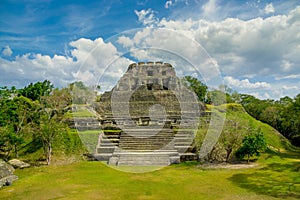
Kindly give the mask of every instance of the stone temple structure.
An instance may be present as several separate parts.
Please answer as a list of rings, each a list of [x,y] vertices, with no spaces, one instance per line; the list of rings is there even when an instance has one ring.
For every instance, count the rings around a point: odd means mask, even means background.
[[[200,115],[203,110],[194,93],[187,89],[176,75],[174,69],[171,64],[160,62],[140,62],[129,65],[127,71],[112,90],[103,94],[99,102],[96,106],[96,110],[101,116],[101,126],[103,131],[100,135],[96,151],[94,157],[99,160],[106,161],[110,164],[115,165],[169,165],[175,163],[179,163],[184,160],[192,160],[197,158],[193,144],[194,134],[198,127],[199,119]]]

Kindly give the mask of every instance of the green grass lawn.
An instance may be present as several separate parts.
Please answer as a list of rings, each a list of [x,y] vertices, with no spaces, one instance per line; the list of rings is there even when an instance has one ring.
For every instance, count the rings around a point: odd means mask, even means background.
[[[269,150],[260,157],[256,162],[258,164],[255,168],[235,169],[207,169],[195,162],[184,163],[170,166],[154,171],[155,167],[145,169],[145,167],[136,167],[132,168],[127,166],[112,168],[101,162],[93,162],[81,161],[70,164],[34,167],[21,170],[16,170],[15,174],[19,176],[19,180],[15,181],[12,186],[0,189],[0,199],[28,199],[32,200],[55,199],[194,199],[221,199],[236,200],[243,199],[247,200],[256,199],[268,200],[275,199],[300,199],[300,152],[291,146],[286,139],[282,136],[273,128],[254,119],[249,115],[240,107],[228,104],[226,114],[228,119],[234,120],[238,119],[240,124],[246,127],[251,119],[255,127],[260,127],[266,138],[268,143],[273,151]],[[76,149],[76,145],[81,145],[78,135],[88,150],[93,151],[98,141],[99,130],[84,131],[78,132],[73,129],[70,133],[70,142],[68,143],[73,145],[72,149]],[[77,113],[79,117],[91,115],[85,111]],[[146,171],[151,171],[146,173],[127,173],[123,171],[133,171],[137,172]],[[216,108],[222,112],[222,107]]]
[[[4,188],[0,190],[0,199],[96,199],[248,199],[300,199],[300,166],[299,153],[279,153],[267,152],[256,162],[260,165],[254,168],[244,169],[207,169],[203,168],[194,162],[169,166],[159,170],[146,173],[127,173],[113,169],[100,162],[88,162],[84,161],[67,165],[52,166],[48,167],[46,166],[17,170],[16,175],[20,176],[18,181],[14,182],[12,186]]]
[[[88,105],[75,105],[77,106],[77,110],[72,112],[67,113],[66,116],[68,118],[94,118],[96,117],[94,113],[90,112],[86,107]]]

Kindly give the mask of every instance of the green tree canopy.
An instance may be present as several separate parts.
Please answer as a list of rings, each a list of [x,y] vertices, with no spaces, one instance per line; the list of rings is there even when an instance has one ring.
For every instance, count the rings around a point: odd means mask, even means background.
[[[30,84],[19,91],[19,94],[25,97],[29,98],[34,101],[37,100],[41,100],[39,99],[43,96],[49,95],[52,91],[54,87],[49,80],[46,80],[42,82],[30,83]]]
[[[207,85],[206,85],[196,78],[191,76],[185,76],[183,79],[185,85],[192,90],[193,90],[198,97],[199,101],[205,102],[204,101],[206,96],[207,90],[208,89]]]
[[[241,158],[247,157],[247,162],[249,162],[250,157],[255,155],[258,156],[259,156],[261,152],[265,151],[267,149],[267,145],[266,140],[264,136],[261,132],[260,130],[256,130],[254,129],[248,135],[243,138],[242,142],[242,146],[236,151],[236,155],[237,157],[243,159]]]

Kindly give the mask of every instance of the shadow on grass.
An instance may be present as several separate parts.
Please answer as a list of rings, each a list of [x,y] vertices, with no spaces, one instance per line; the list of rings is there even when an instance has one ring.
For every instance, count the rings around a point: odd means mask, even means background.
[[[280,160],[291,159],[299,159],[300,157],[299,158],[300,154],[300,151],[293,151],[289,150],[284,152],[280,152],[269,149],[267,149],[267,151],[265,153],[266,157],[265,155],[265,160],[267,161],[269,160],[271,162],[275,160],[273,159],[277,159],[279,158]]]
[[[264,167],[260,169],[256,169],[256,171],[252,173],[243,173],[235,174],[228,179],[240,187],[257,193],[284,199],[292,197],[293,198],[300,199],[300,178],[299,174],[300,170],[300,162],[290,162],[288,163],[271,163]]]
[[[33,141],[29,143],[25,146],[22,148],[25,149],[24,154],[28,154],[33,153],[37,151],[43,147],[42,142],[38,140],[33,140]]]

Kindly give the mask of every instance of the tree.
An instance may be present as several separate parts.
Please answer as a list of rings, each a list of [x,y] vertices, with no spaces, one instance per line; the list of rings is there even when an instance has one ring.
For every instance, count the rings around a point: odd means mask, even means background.
[[[233,91],[232,95],[231,93],[231,98],[234,103],[240,103],[241,100],[240,95],[237,91]]]
[[[10,90],[7,86],[2,86],[4,87],[0,87],[0,100],[12,98],[17,94],[17,88],[16,90],[15,86],[12,86]]]
[[[250,134],[244,137],[242,141],[242,145],[236,152],[236,156],[241,159],[242,159],[245,157],[247,157],[247,161],[249,164],[250,157],[254,155],[259,156],[261,152],[264,152],[267,148],[266,140],[264,136],[261,132],[260,130],[253,130]],[[253,132],[258,131],[255,133]]]
[[[195,93],[198,97],[199,101],[200,101],[204,102],[206,95],[208,87],[203,83],[196,78],[189,76],[185,76],[183,79],[184,84],[189,88],[195,92]]]
[[[6,146],[12,146],[14,150],[15,158],[19,156],[18,152],[24,142],[25,139],[29,137],[31,130],[30,125],[33,120],[33,116],[35,109],[35,103],[29,99],[22,96],[12,98],[1,101],[0,106],[0,115],[1,113],[0,122],[0,126],[7,130],[5,135],[7,135],[2,139],[6,139]]]
[[[50,165],[52,156],[53,146],[54,141],[60,138],[61,135],[67,131],[67,126],[64,121],[64,115],[67,111],[67,107],[71,104],[71,98],[69,93],[64,89],[60,90],[56,89],[50,96],[43,96],[41,99],[41,106],[39,123],[37,124],[37,128],[36,135],[42,142],[47,164]]]
[[[226,99],[227,95],[223,91],[217,90],[212,90],[207,93],[207,96],[205,101],[207,104],[211,104],[218,105],[224,104],[226,103]]]
[[[19,94],[30,99],[34,101],[36,100],[40,100],[41,97],[44,96],[50,95],[54,87],[49,80],[46,80],[42,82],[30,83],[30,84],[19,91]]]
[[[291,104],[284,109],[287,110],[283,113],[281,118],[282,122],[281,126],[284,131],[286,137],[287,137],[291,140],[292,144],[297,145],[295,146],[300,146],[300,101],[300,94],[298,94],[293,100],[292,104]]]
[[[7,160],[10,156],[10,155],[14,148],[12,144],[14,143],[13,140],[15,140],[12,133],[14,132],[11,129],[11,127],[5,126],[4,127],[0,127],[0,149],[1,155],[3,155],[5,160]]]
[[[262,112],[259,118],[262,121],[267,123],[272,126],[276,129],[278,130],[278,125],[280,117],[280,107],[278,106],[267,106]]]
[[[276,101],[268,99],[266,100],[261,100],[254,97],[250,95],[243,94],[241,97],[241,103],[247,112],[253,117],[270,125],[276,129],[287,138],[291,141],[292,144],[296,146],[300,146],[300,117],[299,119],[300,113],[300,93],[293,99],[287,96],[280,99]]]
[[[44,113],[41,114],[41,122],[39,125],[37,134],[40,139],[42,142],[46,159],[47,165],[51,164],[52,153],[53,149],[53,142],[57,139],[58,139],[61,134],[66,131],[66,126],[62,121],[58,119],[56,114],[51,112],[54,110],[46,109]]]
[[[228,162],[232,154],[241,144],[243,135],[245,131],[241,125],[239,124],[237,119],[233,119],[233,120],[226,119],[225,125],[223,128],[223,130],[219,140],[220,143],[225,150],[226,152],[226,162]]]
[[[293,99],[287,96],[284,97],[279,99],[281,100],[278,101],[278,102],[280,105],[287,106],[291,105],[293,103]]]
[[[89,87],[85,85],[84,84],[82,81],[77,81],[75,82],[70,84],[68,88],[72,96],[72,100],[74,104],[87,104],[96,100],[97,93],[96,90],[100,89],[100,86],[91,86]]]

